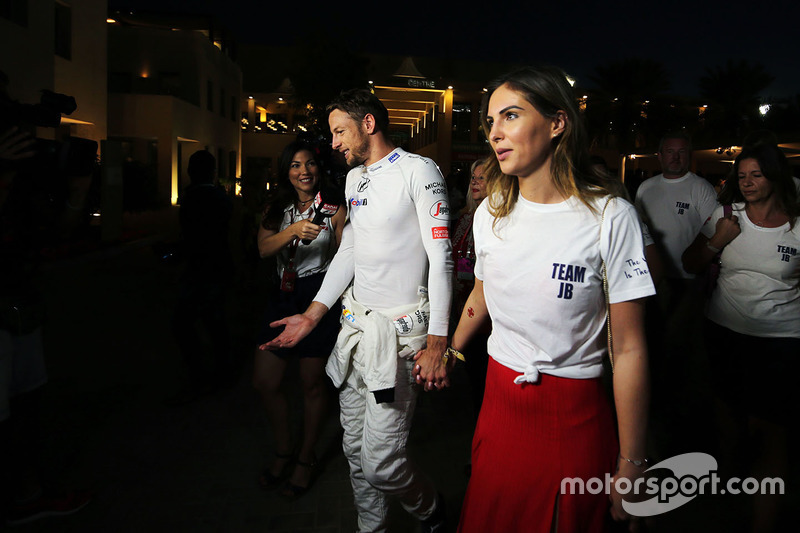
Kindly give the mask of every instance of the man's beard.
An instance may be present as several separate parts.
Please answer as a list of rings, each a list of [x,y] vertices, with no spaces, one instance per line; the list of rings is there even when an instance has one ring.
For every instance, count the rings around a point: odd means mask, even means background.
[[[350,148],[349,153],[351,161],[346,163],[352,168],[362,164],[366,161],[369,147],[369,140],[366,135],[359,138],[359,145],[356,147]]]

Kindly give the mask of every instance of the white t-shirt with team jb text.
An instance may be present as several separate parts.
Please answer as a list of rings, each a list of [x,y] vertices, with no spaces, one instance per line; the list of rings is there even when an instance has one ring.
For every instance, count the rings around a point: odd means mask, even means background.
[[[800,226],[796,223],[792,229],[789,223],[777,228],[766,228],[757,226],[750,221],[744,208],[745,203],[735,203],[732,207],[733,214],[737,216],[741,232],[723,249],[720,260],[721,266],[719,276],[706,313],[711,320],[738,333],[761,337],[787,337],[800,338],[800,289],[797,284],[800,279]],[[723,207],[718,207],[701,231],[708,239],[714,236],[717,221],[724,215]]]
[[[666,277],[690,279],[695,277],[683,269],[681,259],[683,252],[694,240],[702,227],[716,206],[716,192],[709,182],[693,173],[689,172],[680,178],[668,179],[661,175],[653,177],[643,182],[637,192],[635,203],[647,222],[653,238],[662,248]]]
[[[488,353],[498,362],[525,375],[525,380],[533,382],[538,372],[569,378],[593,378],[602,375],[602,358],[607,349],[606,310],[602,271],[603,259],[607,264],[610,300],[611,304],[642,298],[655,293],[645,256],[641,227],[635,208],[625,200],[606,197],[592,200],[596,215],[575,197],[558,204],[538,204],[526,200],[520,195],[512,212],[493,226],[494,218],[488,211],[489,200],[482,202],[476,213],[473,226],[476,254],[475,276],[483,281],[484,293],[493,328],[488,344]],[[607,206],[601,232],[601,213],[608,200]]]

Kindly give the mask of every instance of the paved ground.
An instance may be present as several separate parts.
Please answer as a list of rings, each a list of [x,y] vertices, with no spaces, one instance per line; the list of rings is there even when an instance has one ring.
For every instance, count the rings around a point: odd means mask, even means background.
[[[259,285],[246,275],[238,284],[230,310],[242,369],[240,379],[230,388],[180,408],[166,408],[162,402],[180,386],[181,370],[169,325],[180,267],[159,262],[149,239],[47,265],[40,276],[49,308],[46,347],[50,379],[47,389],[42,424],[45,431],[44,462],[54,482],[67,486],[93,489],[95,498],[83,511],[68,517],[46,519],[12,531],[112,532],[350,532],[355,531],[355,514],[335,409],[331,413],[318,450],[325,468],[311,492],[292,503],[257,488],[256,477],[271,455],[269,432],[256,395],[249,384],[251,363],[250,344],[244,340],[257,316]],[[410,452],[444,493],[454,531],[467,480],[463,470],[468,458],[473,416],[464,374],[454,376],[455,387],[440,394],[422,394],[409,444]],[[743,515],[741,501],[706,496],[650,523],[649,531],[731,531]],[[700,450],[706,411],[690,401],[671,415],[684,417],[678,424],[656,424],[654,448],[663,453]],[[397,506],[392,508],[391,532],[417,531],[417,524]],[[148,230],[167,240],[175,237],[174,219],[171,215]],[[289,390],[298,390],[296,376],[289,379]],[[798,503],[796,488],[790,500]]]

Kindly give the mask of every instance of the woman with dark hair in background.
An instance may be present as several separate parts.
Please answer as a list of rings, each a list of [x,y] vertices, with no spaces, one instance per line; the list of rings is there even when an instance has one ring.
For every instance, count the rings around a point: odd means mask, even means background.
[[[796,396],[796,379],[800,372],[800,244],[800,228],[796,223],[800,210],[797,191],[787,159],[776,145],[767,143],[745,147],[735,161],[732,172],[719,196],[720,205],[712,214],[693,243],[683,254],[684,269],[699,274],[719,255],[719,274],[706,311],[706,343],[718,395],[724,405],[720,418],[720,442],[725,446],[746,447],[749,457],[736,457],[737,449],[725,456],[734,468],[744,465],[755,478],[786,476],[788,469],[787,427],[798,420],[800,409]],[[753,531],[771,531],[777,523],[779,496],[754,495]]]
[[[276,197],[267,208],[258,235],[258,246],[261,257],[277,256],[278,276],[281,285],[270,301],[258,343],[259,347],[281,332],[268,326],[272,321],[304,311],[318,291],[331,260],[340,243],[346,210],[342,209],[318,226],[311,221],[315,214],[314,199],[321,186],[322,172],[314,151],[305,144],[296,141],[284,149],[279,162],[279,182]],[[289,498],[301,496],[313,481],[316,468],[315,446],[327,403],[325,363],[334,346],[339,326],[339,309],[334,306],[313,332],[294,347],[274,351],[256,349],[253,382],[261,395],[276,438],[276,449],[274,461],[261,473],[260,484],[266,488],[277,488],[283,481],[294,461],[296,466],[280,493]],[[291,439],[287,399],[281,387],[288,360],[298,358],[303,387],[304,405],[303,439],[295,461]]]
[[[592,172],[584,127],[565,73],[551,66],[516,71],[492,83],[483,111],[485,130],[502,173],[489,181],[489,198],[478,207],[473,224],[476,254],[475,287],[467,301],[451,345],[458,351],[488,319],[492,320],[485,396],[472,445],[472,474],[462,509],[460,532],[500,532],[601,531],[608,518],[609,496],[560,492],[563,478],[604,479],[606,472],[633,482],[646,468],[645,451],[648,399],[647,358],[643,326],[643,298],[655,293],[644,258],[641,228],[634,208],[625,200],[621,182]],[[619,437],[617,445],[611,407],[601,382],[602,360],[607,350],[606,322],[609,318],[613,334],[614,390]],[[612,485],[612,517],[626,519],[620,495]],[[608,300],[604,294],[604,266],[607,273]]]

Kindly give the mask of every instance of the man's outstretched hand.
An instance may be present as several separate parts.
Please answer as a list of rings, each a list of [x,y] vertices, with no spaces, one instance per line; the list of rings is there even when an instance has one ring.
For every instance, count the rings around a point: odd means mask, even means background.
[[[270,323],[270,327],[274,328],[285,326],[284,330],[276,337],[272,340],[259,346],[259,350],[267,350],[279,348],[287,348],[295,346],[313,330],[328,310],[326,306],[314,300],[304,313],[291,316]]]
[[[281,326],[285,326],[283,332],[272,340],[259,346],[259,350],[267,350],[279,348],[288,348],[294,346],[311,332],[316,325],[313,320],[302,314],[298,314],[270,323],[270,327],[275,328]]]

